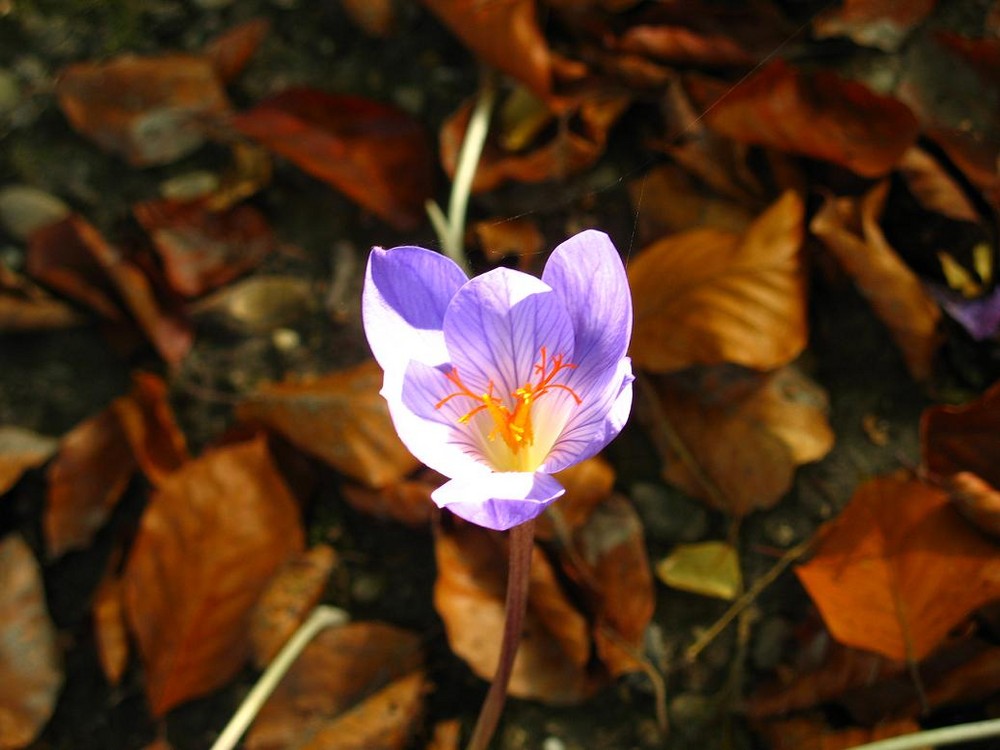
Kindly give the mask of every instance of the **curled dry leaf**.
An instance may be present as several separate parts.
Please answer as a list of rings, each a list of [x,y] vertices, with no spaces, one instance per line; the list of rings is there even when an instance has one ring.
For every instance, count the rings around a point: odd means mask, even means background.
[[[392,483],[377,490],[345,482],[341,487],[341,492],[346,502],[356,510],[372,515],[378,518],[394,520],[415,528],[427,529],[437,509],[431,498],[431,493],[443,483],[443,478],[427,469],[427,472],[411,480],[407,479]]]
[[[947,484],[950,498],[962,514],[985,533],[989,534],[995,538],[1000,539],[1000,491],[971,472],[958,472],[949,479]]]
[[[263,386],[237,408],[240,419],[260,422],[273,429],[304,451],[321,459],[339,471],[377,489],[400,480],[417,466],[417,462],[399,440],[395,432],[384,400],[379,394],[383,372],[373,360],[353,368],[310,380],[290,380]]]
[[[504,150],[494,137],[487,140],[477,167],[472,187],[473,192],[485,192],[509,181],[533,183],[554,179],[562,179],[580,172],[593,165],[604,151],[609,131],[630,103],[630,98],[619,94],[589,96],[568,112],[557,115],[554,111],[549,114],[551,119],[562,118],[566,127],[557,127],[548,139],[523,151],[512,153]],[[440,150],[442,166],[448,175],[454,177],[458,157],[475,102],[469,99],[440,128]]]
[[[978,223],[980,219],[978,211],[957,181],[948,173],[940,163],[924,150],[918,147],[912,147],[906,151],[899,163],[897,169],[911,192],[923,208],[955,220]]]
[[[208,318],[241,332],[261,334],[272,333],[275,329],[294,324],[316,307],[317,303],[314,285],[309,279],[288,275],[256,275],[227,286],[199,300],[190,307],[192,314],[200,318]]]
[[[57,456],[48,467],[46,476],[48,485],[43,520],[43,529],[48,554],[55,559],[70,550],[87,547],[121,498],[136,468],[136,462],[120,422],[111,409],[106,409],[76,426],[62,438]]]
[[[138,372],[133,375],[133,388],[127,396],[116,399],[111,403],[111,410],[118,419],[133,455],[140,469],[152,485],[157,486],[190,459],[185,438],[177,424],[167,397],[167,387],[162,379],[151,373]]]
[[[710,127],[718,133],[744,143],[764,146],[841,165],[864,177],[879,177],[889,172],[907,149],[915,143],[919,130],[918,120],[906,105],[895,99],[877,94],[860,83],[844,79],[829,71],[804,74],[781,60],[769,63],[733,89],[727,84],[704,78],[689,78],[688,88]]]
[[[840,517],[826,526],[814,559],[797,568],[796,574],[819,609],[832,635],[843,643],[879,653],[892,659],[919,661],[941,643],[949,631],[982,605],[1000,597],[1000,556],[995,545],[971,527],[949,503],[946,493],[914,480],[902,478],[881,478],[862,484]]]
[[[908,267],[889,244],[878,222],[886,199],[889,183],[882,181],[860,199],[828,197],[811,222],[810,229],[826,246],[853,279],[900,349],[911,375],[920,381],[930,377],[935,353],[941,340],[938,325],[941,315],[940,309],[914,272]]]
[[[102,671],[109,684],[113,686],[118,685],[128,663],[129,643],[125,619],[122,580],[113,574],[106,574],[96,590],[92,607],[92,615],[98,656]]]
[[[94,227],[81,217],[74,215],[39,230],[32,235],[27,258],[27,267],[30,274],[68,296],[87,305],[104,317],[114,321],[123,318],[118,302],[119,297],[161,356],[170,364],[175,365],[183,359],[192,344],[193,336],[187,321],[162,303],[150,279],[136,264],[126,258],[119,249],[108,243]]]
[[[40,435],[30,430],[13,426],[0,426],[0,495],[4,494],[14,486],[26,470],[38,467],[49,459],[56,449],[59,442],[53,438]]]
[[[562,544],[567,544],[574,533],[586,523],[596,508],[611,496],[615,480],[615,472],[611,465],[598,455],[572,466],[554,475],[566,491],[557,504],[549,507],[548,512],[537,518],[536,535],[541,540],[559,539]]]
[[[252,110],[235,116],[231,123],[239,132],[288,159],[305,171],[329,184],[400,230],[413,229],[424,220],[424,204],[432,192],[432,158],[425,132],[419,123],[400,110],[388,105],[354,96],[331,94],[314,89],[298,88],[285,91],[261,102]]]
[[[76,63],[62,71],[56,85],[56,94],[60,106],[74,128],[106,150],[124,157],[135,166],[167,165],[200,147],[208,132],[230,108],[212,60],[198,56],[175,54],[157,57],[122,56],[104,63]]]
[[[337,563],[337,557],[333,548],[324,544],[319,544],[287,561],[277,571],[261,595],[254,608],[250,623],[250,634],[254,664],[262,670],[269,664],[288,639],[305,620],[323,595],[331,572]]]
[[[720,395],[710,389],[699,388],[693,391],[676,379],[661,381],[656,391],[666,424],[651,424],[652,435],[661,443],[665,459],[664,479],[721,510],[739,517],[773,505],[790,489],[796,466],[821,459],[833,447],[834,435],[827,421],[827,396],[821,387],[793,368],[784,368],[761,379],[746,381],[745,386],[732,389],[728,395]]]
[[[931,472],[940,477],[947,478],[959,472],[971,472],[1000,489],[1000,382],[996,382],[978,399],[962,406],[932,406],[923,412],[920,425],[923,465]]]
[[[273,463],[263,438],[220,448],[190,462],[166,478],[150,500],[123,575],[126,613],[146,670],[147,695],[154,716],[161,716],[178,704],[211,691],[231,678],[241,667],[250,653],[249,625],[252,608],[276,569],[303,549],[303,534],[298,507]]]
[[[500,535],[471,525],[457,523],[454,529],[440,531],[434,541],[438,572],[434,590],[434,605],[443,620],[450,648],[481,678],[491,681],[497,668],[504,621],[504,594],[506,582],[506,551]],[[509,695],[560,705],[577,703],[592,694],[598,685],[586,672],[592,643],[587,621],[570,603],[560,588],[553,569],[537,547],[532,554],[528,606],[523,639],[515,659],[509,689]]]
[[[174,291],[189,297],[199,296],[223,285],[255,267],[277,247],[277,239],[262,214],[253,206],[243,205],[220,211],[211,211],[200,202],[184,203],[168,200],[157,200],[134,204],[133,209],[134,216],[150,236],[163,265],[166,279]]]
[[[379,622],[356,622],[322,631],[309,643],[268,700],[250,729],[245,742],[246,750],[272,750],[314,747],[313,741],[330,721],[391,683],[408,675],[419,675],[422,662],[420,639],[416,634]]]
[[[913,0],[901,3],[896,0],[844,0],[839,6],[825,8],[812,21],[814,33],[820,38],[847,36],[859,45],[878,48],[887,51],[895,51],[902,43],[913,28],[924,20],[934,9],[937,0]]]
[[[464,0],[423,0],[424,4],[450,28],[479,59],[518,80],[540,97],[548,97],[552,88],[552,62],[550,50],[538,24],[535,0],[504,0],[500,2],[475,3]]]
[[[33,282],[0,264],[0,332],[9,332],[59,329],[73,327],[84,323],[86,318],[69,305],[54,298]]]
[[[637,366],[656,372],[672,372],[699,364],[733,363],[766,371],[790,362],[803,350],[806,340],[805,280],[800,249],[803,233],[803,202],[790,191],[759,216],[741,236],[715,229],[695,230],[661,239],[631,261],[628,272],[633,297],[635,324],[630,352]]]
[[[63,682],[63,676],[56,639],[57,633],[47,611],[41,570],[28,546],[19,536],[9,535],[0,542],[0,750],[18,750],[31,744],[50,718]]]

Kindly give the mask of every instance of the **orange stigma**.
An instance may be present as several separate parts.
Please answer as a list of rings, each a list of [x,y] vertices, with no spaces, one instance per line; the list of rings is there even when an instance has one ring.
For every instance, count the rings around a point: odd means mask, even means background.
[[[434,408],[438,409],[455,397],[466,397],[480,403],[457,420],[465,425],[478,413],[486,411],[493,420],[494,426],[488,437],[491,441],[500,436],[515,456],[522,447],[533,445],[534,438],[531,419],[531,407],[540,397],[549,392],[558,389],[568,392],[579,406],[583,401],[573,389],[563,384],[552,382],[561,370],[577,368],[575,364],[565,363],[561,354],[548,359],[546,347],[540,348],[540,360],[533,366],[533,372],[538,378],[536,382],[528,382],[511,393],[514,405],[512,410],[494,392],[494,382],[490,381],[486,392],[479,395],[475,394],[461,381],[457,368],[453,368],[445,375],[457,389],[436,404]]]

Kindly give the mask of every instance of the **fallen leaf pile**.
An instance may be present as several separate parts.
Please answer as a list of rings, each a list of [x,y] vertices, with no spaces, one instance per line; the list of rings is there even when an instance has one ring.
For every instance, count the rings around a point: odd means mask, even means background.
[[[485,126],[485,144],[470,173],[466,242],[473,274],[504,265],[537,274],[549,248],[585,226],[607,230],[623,254],[633,300],[631,424],[608,450],[558,474],[567,493],[538,519],[525,624],[498,746],[681,747],[841,748],[1000,713],[1000,288],[995,277],[1000,217],[1000,3],[864,0],[807,3],[700,0],[449,0],[244,4],[204,0],[125,9],[0,2],[0,37],[13,43],[0,57],[0,504],[0,748],[210,746],[252,684],[319,604],[341,606],[347,619],[312,638],[241,740],[252,750],[456,750],[466,740],[482,695],[498,664],[505,614],[508,538],[437,510],[430,496],[446,479],[418,463],[396,436],[357,312],[369,246],[440,246],[427,211],[447,202],[471,126]],[[133,737],[110,736],[127,711]]]

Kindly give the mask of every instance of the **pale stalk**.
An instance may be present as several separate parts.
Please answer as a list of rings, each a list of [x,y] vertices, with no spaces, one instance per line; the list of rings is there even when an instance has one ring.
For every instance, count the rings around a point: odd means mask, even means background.
[[[506,614],[499,661],[493,680],[483,704],[467,750],[486,750],[495,732],[506,698],[514,661],[523,630],[523,622],[527,607],[531,559],[533,548],[535,520],[530,520],[511,529],[509,535],[509,562],[505,610]]]
[[[232,750],[236,745],[263,705],[300,654],[312,639],[321,631],[329,627],[345,624],[349,620],[346,611],[330,606],[322,605],[317,607],[288,640],[245,698],[210,750]]]
[[[916,750],[931,747],[937,748],[992,737],[1000,737],[1000,718],[983,721],[956,725],[935,729],[927,730],[877,741],[854,747],[849,750]]]

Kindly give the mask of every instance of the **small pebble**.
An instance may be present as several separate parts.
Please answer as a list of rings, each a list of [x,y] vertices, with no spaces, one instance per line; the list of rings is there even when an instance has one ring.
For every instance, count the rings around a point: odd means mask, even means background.
[[[21,97],[21,93],[17,78],[12,72],[4,68],[0,68],[0,118],[8,115],[14,111],[20,102]]]
[[[751,657],[755,667],[763,671],[773,670],[780,662],[786,643],[791,634],[791,626],[784,618],[772,616],[763,620],[755,631],[751,653]]]
[[[561,739],[549,736],[542,742],[542,750],[566,750],[566,745]]]
[[[711,701],[704,695],[689,693],[682,693],[675,696],[670,702],[669,711],[671,718],[671,726],[681,733],[689,736],[697,734],[711,717],[712,712]]]
[[[160,194],[164,198],[180,201],[189,201],[209,195],[218,189],[220,182],[219,178],[215,173],[205,170],[199,170],[178,175],[162,182],[159,187]]]
[[[70,213],[70,208],[60,199],[39,189],[26,185],[11,185],[0,189],[0,225],[15,239],[25,241],[38,229],[58,221]]]
[[[629,494],[642,520],[649,538],[659,541],[672,543],[697,541],[704,538],[708,530],[708,512],[701,504],[662,484],[647,482],[636,482],[631,487]]]
[[[287,352],[298,348],[301,344],[301,338],[298,332],[292,329],[286,328],[279,328],[272,332],[272,342],[278,351]]]

